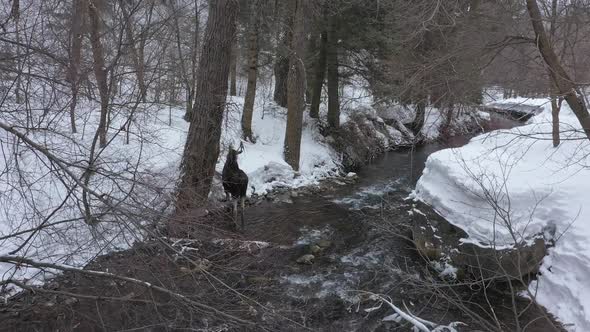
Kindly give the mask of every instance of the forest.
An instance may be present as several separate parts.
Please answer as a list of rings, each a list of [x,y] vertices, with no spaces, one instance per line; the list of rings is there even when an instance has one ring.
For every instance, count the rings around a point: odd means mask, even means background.
[[[0,331],[406,331],[436,332],[481,331],[590,331],[590,208],[590,111],[590,1],[581,0],[0,0],[0,321]]]

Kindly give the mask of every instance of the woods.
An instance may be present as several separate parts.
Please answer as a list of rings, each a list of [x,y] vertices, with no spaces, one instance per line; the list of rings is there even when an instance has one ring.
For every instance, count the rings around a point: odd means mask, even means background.
[[[574,0],[431,1],[299,0],[0,0],[0,273],[0,317],[9,330],[243,330],[261,326],[261,330],[390,330],[412,328],[424,331],[460,330],[463,320],[467,330],[504,331],[590,329],[585,276],[590,270],[586,203],[590,164],[590,24],[590,3]],[[245,224],[237,222],[237,201]],[[567,294],[562,305],[555,294]],[[239,187],[229,198],[223,192]]]
[[[178,208],[187,208],[196,207],[208,197],[215,167],[219,154],[219,143],[228,87],[227,79],[232,65],[232,46],[236,29],[236,19],[238,12],[238,3],[234,0],[218,0],[210,3],[209,16],[203,39],[203,49],[199,63],[198,76],[205,79],[200,79],[197,83],[195,92],[198,97],[192,107],[189,119],[190,125],[181,166],[181,177],[177,202]]]

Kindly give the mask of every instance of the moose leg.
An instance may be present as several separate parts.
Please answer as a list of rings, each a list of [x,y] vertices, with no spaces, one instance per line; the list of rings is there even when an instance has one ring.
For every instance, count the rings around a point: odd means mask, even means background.
[[[241,215],[241,227],[243,231],[245,228],[244,214],[245,204],[245,197],[241,196],[243,197],[240,197]]]
[[[239,227],[237,219],[238,205],[238,201],[239,200],[235,199],[233,201],[233,220],[236,226],[236,228],[240,228]]]

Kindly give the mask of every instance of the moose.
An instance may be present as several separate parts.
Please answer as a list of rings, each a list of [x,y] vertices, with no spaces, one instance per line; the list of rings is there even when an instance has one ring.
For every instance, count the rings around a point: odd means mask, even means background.
[[[240,169],[238,163],[238,155],[244,151],[243,141],[238,150],[235,150],[232,145],[230,145],[225,164],[224,165],[222,173],[222,183],[228,202],[231,198],[233,201],[233,219],[238,229],[237,215],[238,211],[238,199],[240,200],[241,214],[241,229],[244,230],[244,211],[245,199],[248,186],[248,177],[245,172]]]

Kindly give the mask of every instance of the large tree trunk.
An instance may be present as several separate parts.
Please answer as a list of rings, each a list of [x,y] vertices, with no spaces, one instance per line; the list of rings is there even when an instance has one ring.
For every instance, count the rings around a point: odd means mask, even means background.
[[[274,67],[275,85],[273,97],[274,101],[281,107],[287,107],[287,81],[289,70],[289,62],[288,57],[284,57],[281,55],[279,55]]]
[[[552,85],[551,90],[551,135],[553,143],[553,147],[558,147],[561,142],[559,127],[559,113],[561,109],[561,104],[563,101],[562,97],[557,96],[555,85],[551,84]]]
[[[142,56],[140,56],[141,51],[137,49],[137,47],[133,29],[133,24],[130,13],[127,10],[124,0],[119,0],[120,5],[124,20],[126,37],[133,64],[135,68],[136,76],[138,83],[141,100],[146,103],[147,88],[145,81],[145,65],[143,62]]]
[[[426,98],[422,96],[420,96],[415,102],[415,110],[416,112],[415,117],[411,125],[411,129],[415,136],[419,135],[423,127],[425,122],[426,110]]]
[[[338,128],[340,124],[339,117],[340,117],[339,88],[338,59],[338,40],[336,23],[337,24],[336,18],[332,17],[330,20],[330,24],[328,34],[327,48],[326,52],[327,68],[328,103],[328,114],[327,119],[329,128],[334,129]]]
[[[306,51],[305,67],[306,73],[310,73],[314,71],[316,64],[318,60],[316,54],[316,50],[319,49],[318,44],[318,37],[321,35],[315,32],[317,31],[313,31],[309,32],[310,37],[307,44]],[[306,103],[311,103],[313,92],[314,84],[314,80],[308,79],[306,83],[305,99]]]
[[[82,39],[84,34],[84,18],[86,15],[85,4],[80,1],[74,1],[73,4],[70,37],[69,66],[67,74],[67,80],[70,85],[72,96],[70,104],[70,122],[72,133],[76,133],[77,131],[75,119],[75,110],[77,103],[80,81],[79,77],[81,58]]]
[[[252,14],[253,12],[249,36],[248,63],[248,79],[244,105],[241,122],[243,137],[244,140],[254,141],[252,129],[252,120],[256,93],[258,68],[259,38],[259,28],[260,22],[259,15],[256,15],[259,8],[260,0],[254,0],[252,6]]]
[[[288,85],[288,80],[290,56],[292,52],[291,45],[293,33],[291,28],[293,25],[293,16],[287,8],[283,24],[283,36],[278,46],[277,44],[276,58],[274,66],[274,74],[275,82],[273,100],[282,107],[287,107],[288,99],[287,95]],[[286,7],[292,7],[290,1],[289,2]]]
[[[106,147],[107,118],[108,108],[109,101],[107,77],[107,70],[105,66],[103,47],[100,38],[100,19],[98,9],[98,0],[88,0],[88,11],[90,22],[89,26],[90,34],[90,39],[93,56],[93,65],[95,77],[97,81],[101,103],[100,116],[100,120],[98,128],[99,142],[100,147]]]
[[[549,73],[552,80],[555,84],[559,95],[563,96],[566,101],[576,116],[589,140],[590,138],[590,115],[581,94],[578,90],[576,85],[562,66],[546,34],[541,14],[536,0],[526,0],[527,7],[536,37],[536,44],[542,57],[549,68]]]
[[[11,16],[14,19],[16,43],[17,67],[18,71],[20,71],[16,78],[15,97],[17,105],[23,102],[21,93],[22,87],[22,81],[20,73],[24,73],[23,66],[23,62],[21,58],[21,48],[20,43],[21,43],[20,20],[20,0],[13,0],[12,3],[11,10],[9,20]]]
[[[233,96],[237,96],[237,72],[238,58],[238,54],[237,39],[235,39],[232,48],[230,64],[230,95]]]
[[[562,100],[558,95],[558,92],[554,82],[551,81],[551,75],[549,72],[550,86],[550,94],[552,113],[552,141],[554,147],[558,147],[560,143],[560,133],[559,114],[561,106]],[[551,5],[551,12],[550,29],[549,31],[551,40],[550,41],[552,45],[554,45],[555,39],[556,30],[557,10],[557,0],[552,0]]]
[[[321,34],[320,38],[319,53],[315,69],[315,75],[311,95],[312,93],[312,97],[310,109],[310,116],[314,118],[319,118],[319,109],[321,102],[322,89],[326,72],[326,56],[327,42],[328,38],[326,29]]]
[[[181,165],[181,176],[177,200],[177,208],[182,209],[193,208],[207,199],[211,186],[218,157],[223,117],[227,95],[232,42],[236,29],[236,20],[239,6],[237,0],[210,0],[208,18],[203,41],[201,57],[199,64],[198,76],[203,79],[198,80],[197,84],[195,104],[189,119],[190,125]]]
[[[199,0],[194,0],[195,12],[195,29],[193,37],[193,41],[191,53],[191,76],[189,96],[188,100],[189,108],[192,108],[193,102],[195,95],[197,77],[198,55],[200,35],[200,17]]]
[[[294,0],[289,2],[289,13],[293,14],[291,52],[289,57],[288,76],[287,82],[288,86],[288,109],[286,131],[284,146],[284,156],[285,160],[295,171],[299,170],[300,151],[302,127],[303,112],[305,104],[305,70],[303,62],[305,47],[304,22],[304,0]]]

